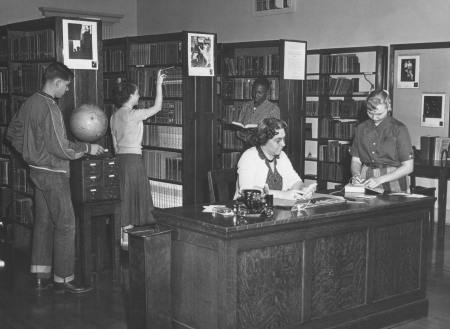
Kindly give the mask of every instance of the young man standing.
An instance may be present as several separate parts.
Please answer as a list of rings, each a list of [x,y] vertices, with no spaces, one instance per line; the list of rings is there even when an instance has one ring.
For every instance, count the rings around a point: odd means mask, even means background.
[[[69,178],[70,172],[69,161],[80,158],[85,154],[97,155],[103,153],[104,149],[99,144],[75,143],[68,140],[61,110],[56,101],[65,94],[73,78],[73,73],[67,66],[58,62],[53,62],[46,69],[44,73],[42,90],[35,93],[28,98],[10,122],[7,133],[7,137],[11,144],[23,157],[30,167],[30,176],[35,186],[35,219],[33,233],[31,264],[31,272],[37,275],[36,287],[41,290],[52,285],[51,274],[53,264],[53,279],[56,291],[76,293],[82,293],[88,291],[88,289],[74,285],[75,241],[75,219],[70,190]]]
[[[252,101],[246,102],[239,115],[238,122],[242,123],[244,126],[250,124],[258,125],[264,118],[273,118],[280,119],[280,110],[278,106],[267,99],[271,86],[269,81],[263,77],[259,77],[253,82],[252,89]],[[246,149],[254,144],[251,139],[255,129],[244,129],[246,130],[237,131],[237,137],[243,141],[245,150]]]

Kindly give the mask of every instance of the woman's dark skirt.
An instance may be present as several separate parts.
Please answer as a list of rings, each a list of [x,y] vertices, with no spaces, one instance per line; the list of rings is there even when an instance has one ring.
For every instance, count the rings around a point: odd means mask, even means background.
[[[132,225],[136,226],[149,224],[155,222],[152,212],[154,208],[152,199],[151,190],[143,160],[141,155],[137,154],[118,154],[117,157],[119,163],[121,206],[121,226]]]

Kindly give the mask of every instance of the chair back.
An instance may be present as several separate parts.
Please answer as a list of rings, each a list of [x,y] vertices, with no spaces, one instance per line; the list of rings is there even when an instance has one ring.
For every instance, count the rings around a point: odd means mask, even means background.
[[[237,175],[236,169],[219,169],[215,170],[208,171],[208,180],[210,199],[210,203],[214,203],[225,202],[232,200],[235,192]]]

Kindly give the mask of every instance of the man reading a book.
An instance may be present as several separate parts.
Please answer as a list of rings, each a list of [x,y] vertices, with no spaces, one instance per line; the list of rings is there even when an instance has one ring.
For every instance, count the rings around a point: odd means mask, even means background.
[[[413,153],[410,136],[407,127],[401,122],[395,119],[390,115],[392,110],[391,103],[387,90],[375,90],[368,95],[367,102],[367,112],[369,119],[363,122],[357,126],[353,143],[351,150],[352,158],[351,162],[352,184],[361,184],[370,189],[382,187],[385,193],[398,192],[408,192],[407,176],[413,171],[414,164]]]
[[[239,115],[238,122],[244,126],[250,127],[250,129],[245,129],[237,131],[237,137],[243,141],[246,146],[245,148],[252,146],[250,137],[253,133],[252,129],[264,119],[267,118],[275,118],[280,119],[280,110],[278,106],[267,99],[270,88],[270,83],[265,77],[259,77],[253,82],[252,89],[252,100],[245,104]]]

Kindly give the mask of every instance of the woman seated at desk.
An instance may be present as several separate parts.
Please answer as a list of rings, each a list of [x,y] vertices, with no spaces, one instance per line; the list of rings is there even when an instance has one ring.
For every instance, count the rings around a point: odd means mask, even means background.
[[[369,119],[363,122],[357,126],[353,143],[351,150],[352,158],[351,162],[352,184],[360,183],[369,188],[373,188],[382,187],[386,193],[397,192],[407,192],[408,188],[407,183],[407,177],[414,169],[413,151],[410,138],[407,127],[401,122],[395,119],[390,115],[392,110],[391,103],[388,92],[384,90],[375,90],[368,95],[367,102],[367,112]]]
[[[238,174],[237,187],[235,195],[235,199],[239,197],[242,190],[249,189],[258,189],[267,194],[272,194],[274,198],[285,199],[295,199],[311,197],[312,191],[306,189],[302,181],[297,173],[294,169],[288,157],[282,150],[285,145],[286,128],[287,124],[283,121],[276,118],[266,118],[259,123],[253,137],[255,146],[248,149],[243,153],[238,163]]]

